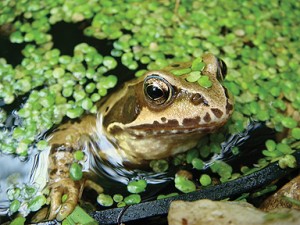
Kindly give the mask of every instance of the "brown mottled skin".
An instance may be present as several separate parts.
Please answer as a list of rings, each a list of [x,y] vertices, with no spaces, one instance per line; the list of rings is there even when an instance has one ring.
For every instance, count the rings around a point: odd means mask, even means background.
[[[185,80],[188,75],[174,76],[172,70],[191,68],[191,63],[185,63],[173,64],[161,70],[147,72],[144,76],[126,83],[120,89],[98,104],[98,115],[85,115],[79,120],[73,121],[60,125],[55,132],[50,135],[49,140],[52,149],[49,161],[49,180],[48,185],[51,190],[50,196],[51,200],[49,219],[62,220],[73,211],[81,195],[82,190],[87,184],[99,192],[103,191],[101,186],[84,179],[76,182],[70,178],[68,169],[73,161],[72,151],[85,148],[91,139],[99,143],[109,142],[114,149],[105,150],[99,145],[97,151],[106,159],[116,156],[124,162],[134,165],[139,165],[148,160],[164,158],[187,150],[195,146],[200,138],[205,134],[213,132],[226,123],[233,111],[233,99],[227,92],[220,82],[224,79],[226,71],[224,63],[211,54],[204,54],[202,59],[206,66],[198,72],[209,77],[213,84],[210,88],[201,87],[197,82],[192,83]],[[68,199],[62,204],[61,199],[63,194],[68,194]],[[116,154],[114,156],[110,155],[113,150]]]

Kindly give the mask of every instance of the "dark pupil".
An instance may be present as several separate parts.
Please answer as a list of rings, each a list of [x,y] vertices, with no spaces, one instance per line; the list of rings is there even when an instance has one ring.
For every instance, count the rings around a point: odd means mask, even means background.
[[[159,98],[163,96],[164,96],[164,92],[159,88],[158,87],[153,85],[149,85],[146,89],[147,93],[150,98],[154,100]]]

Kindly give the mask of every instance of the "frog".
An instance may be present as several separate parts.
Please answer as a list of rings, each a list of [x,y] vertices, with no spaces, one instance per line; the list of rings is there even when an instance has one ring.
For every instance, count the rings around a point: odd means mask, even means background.
[[[71,120],[57,127],[48,137],[48,142],[51,148],[49,155],[48,170],[48,182],[47,186],[50,190],[50,208],[48,214],[48,220],[56,219],[60,221],[70,214],[76,206],[85,187],[90,186],[99,193],[104,191],[101,185],[84,178],[77,181],[71,180],[69,169],[74,159],[73,154],[75,150],[82,149],[89,145],[93,145],[93,149],[98,152],[98,156],[106,160],[110,160],[122,165],[129,164],[137,167],[145,164],[152,160],[170,157],[188,150],[196,146],[200,138],[216,131],[228,121],[233,111],[234,101],[232,96],[221,82],[225,79],[227,71],[226,64],[214,55],[210,53],[204,53],[201,58],[205,66],[197,71],[203,76],[208,76],[212,84],[210,87],[203,87],[197,82],[188,81],[189,72],[179,75],[175,75],[174,71],[190,71],[193,62],[174,63],[160,70],[147,71],[143,76],[124,83],[121,87],[97,103],[97,114],[87,114],[76,120]],[[61,199],[64,194],[68,195],[68,199],[62,203]]]

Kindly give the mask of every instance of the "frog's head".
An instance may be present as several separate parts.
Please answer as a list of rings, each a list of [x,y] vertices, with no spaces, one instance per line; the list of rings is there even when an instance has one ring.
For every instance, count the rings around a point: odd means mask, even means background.
[[[213,132],[226,123],[233,110],[233,98],[228,94],[226,89],[221,83],[226,74],[226,65],[212,54],[205,54],[202,58],[203,66],[197,69],[197,65],[190,63],[179,63],[173,64],[161,70],[147,72],[146,74],[138,79],[125,83],[123,88],[111,95],[107,101],[100,107],[100,111],[103,121],[103,125],[109,139],[114,140],[124,157],[133,162],[138,163],[142,160],[148,160],[166,157],[185,151],[195,146],[199,138],[205,134]],[[206,84],[202,86],[197,82],[197,78],[201,76],[206,79]],[[190,81],[196,78],[195,82]]]

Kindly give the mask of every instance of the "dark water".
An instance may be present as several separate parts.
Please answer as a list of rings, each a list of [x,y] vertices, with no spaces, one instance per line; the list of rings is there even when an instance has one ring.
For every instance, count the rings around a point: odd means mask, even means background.
[[[275,130],[267,127],[264,122],[260,122],[252,121],[245,130],[239,133],[229,136],[227,140],[221,143],[221,153],[214,155],[211,159],[206,162],[206,169],[210,165],[216,160],[221,160],[226,162],[232,165],[234,165],[240,162],[244,162],[246,164],[251,165],[257,161],[257,159],[262,157],[261,151],[265,146],[265,141],[269,139],[276,140],[276,135]],[[235,156],[232,152],[233,147],[239,147],[239,154]]]

